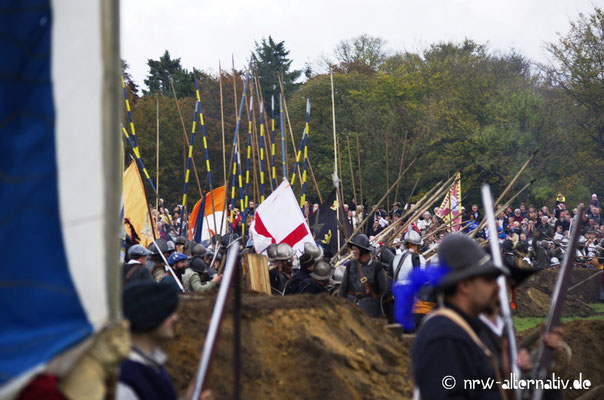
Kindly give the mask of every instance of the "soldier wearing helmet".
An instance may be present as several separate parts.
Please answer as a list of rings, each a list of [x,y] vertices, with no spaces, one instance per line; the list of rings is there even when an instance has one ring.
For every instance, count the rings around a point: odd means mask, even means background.
[[[269,277],[272,289],[280,294],[283,294],[287,281],[292,277],[292,275],[294,252],[290,245],[286,243],[280,243],[277,247],[273,264],[274,266],[269,272]]]
[[[136,244],[128,249],[127,253],[129,257],[129,261],[123,265],[123,271],[124,274],[123,279],[124,286],[125,285],[131,282],[138,281],[153,280],[153,277],[150,272],[145,266],[149,257],[152,253],[139,244]]]
[[[158,239],[154,242],[149,245],[149,249],[152,253],[150,259],[146,264],[147,268],[151,271],[154,279],[159,283],[165,276],[167,267],[165,261],[170,255],[170,250],[167,242],[163,239]]]
[[[419,234],[419,233],[414,230],[410,229],[404,234],[403,245],[403,252],[395,257],[393,261],[393,282],[402,282],[406,280],[408,274],[413,268],[420,267],[425,267],[426,262],[424,257],[418,252],[423,243]]]
[[[420,248],[423,244],[420,236],[415,230],[409,229],[404,236],[403,243],[404,251],[395,258],[393,264],[394,268],[393,281],[403,283],[407,281],[409,273],[415,268],[425,268],[426,264],[426,260],[419,252]],[[424,287],[418,293],[413,306],[413,316],[416,327],[419,326],[422,320],[430,311],[436,307],[436,300],[429,287]]]
[[[373,250],[366,235],[362,234],[358,234],[353,238],[349,244],[352,252],[352,260],[346,267],[341,285],[339,291],[338,296],[347,298],[357,305],[371,317],[377,318],[381,315],[380,301],[380,297],[387,289],[388,284],[386,274],[381,264],[372,258]]]
[[[299,293],[302,282],[311,278],[310,275],[313,270],[315,263],[322,258],[323,252],[321,248],[315,244],[307,241],[304,246],[304,254],[299,258],[300,265],[299,269],[286,284],[284,290],[284,295],[290,295]]]
[[[315,265],[313,269],[310,273],[310,277],[301,283],[298,293],[301,294],[313,294],[328,293],[327,286],[332,275],[332,268],[330,264],[320,259]]]

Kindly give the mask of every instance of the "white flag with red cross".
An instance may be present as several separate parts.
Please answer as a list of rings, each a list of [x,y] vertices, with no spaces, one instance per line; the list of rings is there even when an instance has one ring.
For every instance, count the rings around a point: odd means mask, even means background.
[[[299,254],[303,254],[305,242],[315,242],[309,228],[289,183],[285,178],[282,182],[279,186],[270,196],[257,207],[254,219],[250,227],[250,232],[253,242],[254,248],[257,253],[263,253],[271,243],[287,243]]]

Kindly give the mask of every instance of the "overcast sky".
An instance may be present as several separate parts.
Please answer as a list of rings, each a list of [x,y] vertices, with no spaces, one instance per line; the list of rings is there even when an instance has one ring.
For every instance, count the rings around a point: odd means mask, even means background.
[[[132,77],[141,85],[148,72],[147,59],[157,59],[167,49],[174,58],[180,57],[184,67],[190,70],[194,67],[210,72],[217,72],[219,59],[224,67],[230,68],[233,53],[237,69],[244,66],[255,41],[270,35],[277,41],[285,41],[295,68],[300,69],[307,63],[315,64],[321,55],[330,54],[339,41],[365,34],[384,38],[389,51],[420,51],[433,43],[441,41],[460,41],[467,37],[481,43],[488,43],[491,50],[503,52],[513,48],[533,60],[547,61],[544,42],[556,41],[558,32],[567,33],[570,21],[575,20],[580,12],[589,14],[595,5],[604,6],[604,0],[367,0],[257,0],[253,1],[229,0],[121,0],[121,53],[130,65]]]

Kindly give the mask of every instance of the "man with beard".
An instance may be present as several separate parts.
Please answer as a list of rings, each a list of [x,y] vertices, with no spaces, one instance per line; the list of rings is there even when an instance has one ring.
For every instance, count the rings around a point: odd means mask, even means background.
[[[497,278],[504,270],[495,266],[488,254],[471,239],[461,234],[454,234],[443,239],[438,251],[438,258],[441,265],[449,270],[434,287],[444,298],[444,304],[427,316],[415,339],[412,352],[412,364],[415,387],[422,399],[442,399],[446,398],[467,399],[501,399],[505,398],[496,383],[489,389],[468,390],[464,384],[467,380],[502,381],[497,358],[480,338],[483,327],[478,318],[479,313],[488,310],[498,296]]]

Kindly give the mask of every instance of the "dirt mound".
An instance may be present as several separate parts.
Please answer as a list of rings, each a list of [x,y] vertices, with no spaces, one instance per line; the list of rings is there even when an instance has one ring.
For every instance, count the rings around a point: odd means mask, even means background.
[[[565,339],[571,350],[571,354],[570,365],[561,360],[562,365],[558,365],[554,367],[554,371],[559,378],[566,379],[579,379],[581,373],[583,380],[590,380],[592,390],[596,390],[598,386],[604,385],[604,320],[575,320],[564,324]],[[564,399],[574,399],[588,392],[585,390],[569,390],[564,391]],[[539,328],[522,333],[521,338],[529,335]],[[601,399],[602,397],[593,397]]]
[[[517,308],[514,315],[524,317],[539,317],[546,316],[549,310],[551,301],[551,296],[555,286],[559,271],[555,270],[546,270],[538,273],[529,278],[518,288],[516,296],[516,302]],[[567,294],[563,311],[564,316],[576,315],[583,316],[593,315],[594,311],[587,303],[599,300],[600,283],[600,279],[593,279]],[[571,271],[569,283],[569,288],[593,274],[595,270],[575,269]]]
[[[241,326],[242,332],[242,398],[247,399],[343,399],[411,399],[413,387],[410,366],[410,351],[396,335],[388,331],[382,323],[372,320],[360,312],[348,301],[328,296],[265,296],[246,293],[243,297]],[[181,298],[176,340],[167,348],[169,358],[167,369],[182,394],[195,373],[211,313],[214,299],[208,296],[187,295]],[[232,349],[233,345],[232,312],[228,307],[214,357],[208,385],[218,399],[230,398],[233,384]]]

